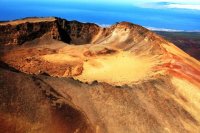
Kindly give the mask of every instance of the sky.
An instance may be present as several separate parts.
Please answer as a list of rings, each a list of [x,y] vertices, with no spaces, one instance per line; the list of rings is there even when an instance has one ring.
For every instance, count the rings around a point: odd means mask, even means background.
[[[77,20],[83,22],[92,22],[104,26],[108,26],[116,23],[117,22],[126,21],[141,25],[148,28],[156,30],[177,31],[200,31],[200,0],[55,0],[0,0],[0,10],[1,14],[0,17],[0,21],[12,20],[27,17],[43,17],[54,16],[64,18],[68,20]]]

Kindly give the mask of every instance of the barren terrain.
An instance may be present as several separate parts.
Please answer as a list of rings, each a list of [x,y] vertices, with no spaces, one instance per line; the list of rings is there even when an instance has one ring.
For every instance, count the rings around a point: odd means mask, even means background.
[[[67,133],[132,133],[134,132],[139,133],[143,132],[148,133],[199,133],[200,129],[200,62],[187,54],[173,44],[154,33],[140,26],[126,22],[118,23],[107,28],[103,28],[91,23],[82,23],[75,21],[69,21],[58,18],[29,18],[23,20],[1,23],[0,28],[1,63],[0,67],[0,132],[19,133]]]

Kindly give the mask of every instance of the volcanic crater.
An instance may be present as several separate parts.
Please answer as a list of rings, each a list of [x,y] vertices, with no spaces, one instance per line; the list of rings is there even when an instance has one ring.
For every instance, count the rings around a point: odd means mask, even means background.
[[[47,18],[28,18],[0,23],[0,64],[0,83],[1,87],[0,92],[0,132],[21,133],[29,132],[32,133],[38,132],[43,133],[67,133],[130,133],[134,132],[139,133],[143,132],[148,133],[169,133],[167,132],[188,133],[192,132],[198,133],[200,129],[200,62],[187,54],[170,42],[153,32],[141,26],[127,22],[121,22],[105,28],[91,23],[83,23],[76,21],[69,21],[55,17]]]

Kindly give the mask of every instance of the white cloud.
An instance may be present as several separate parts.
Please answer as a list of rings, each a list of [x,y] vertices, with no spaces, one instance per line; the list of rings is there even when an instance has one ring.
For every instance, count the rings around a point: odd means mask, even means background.
[[[200,10],[200,0],[189,0],[191,1],[185,0],[175,0],[177,1],[171,0],[151,0],[147,2],[141,1],[139,3],[139,1],[133,5],[139,6],[145,8],[163,9],[174,9],[172,8],[177,9],[185,9],[196,10]]]
[[[158,28],[154,27],[144,26],[146,28],[152,31],[159,31],[172,32],[200,32],[200,30],[180,30],[172,29],[162,28]]]
[[[140,2],[147,3],[153,3],[164,2],[168,3],[166,2],[170,3],[174,3],[187,4],[200,4],[200,1],[198,0],[148,0],[148,2],[145,0],[140,0]]]
[[[199,10],[200,10],[200,5],[196,5],[184,4],[170,4],[165,6],[168,8],[175,8],[186,9]]]
[[[100,25],[98,26],[105,28],[103,27],[107,28],[105,27],[110,27],[112,25],[108,24],[100,24],[96,23],[98,25]]]
[[[160,28],[152,27],[144,26],[148,29],[154,31],[161,31],[174,32],[180,32],[184,30],[178,30],[172,29]]]

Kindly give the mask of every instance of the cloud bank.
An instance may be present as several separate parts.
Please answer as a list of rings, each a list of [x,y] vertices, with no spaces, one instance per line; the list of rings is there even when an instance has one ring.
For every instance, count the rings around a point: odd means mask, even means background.
[[[137,5],[144,8],[148,8],[161,9],[180,9],[195,10],[200,10],[200,2],[190,2],[192,3],[187,2],[183,2],[175,1],[177,2],[172,2],[168,0],[164,1],[158,2],[153,2],[141,3]]]
[[[177,30],[173,29],[161,28],[152,27],[144,26],[146,28],[153,31],[160,31],[173,32],[182,32],[184,30]]]
[[[175,8],[186,9],[199,10],[200,10],[200,5],[196,5],[186,4],[170,4],[165,6],[168,8]]]

